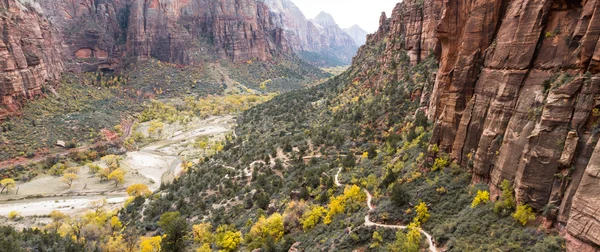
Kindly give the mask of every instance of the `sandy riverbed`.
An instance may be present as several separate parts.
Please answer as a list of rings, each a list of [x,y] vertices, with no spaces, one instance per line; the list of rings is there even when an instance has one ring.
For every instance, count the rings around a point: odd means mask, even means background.
[[[125,178],[125,183],[116,187],[114,183],[108,182],[99,183],[99,178],[89,173],[89,169],[83,166],[78,173],[78,177],[70,188],[62,182],[62,178],[46,175],[40,176],[28,182],[18,185],[18,195],[16,190],[0,195],[0,216],[6,216],[10,211],[17,210],[22,216],[47,215],[53,210],[59,210],[66,213],[75,214],[84,212],[90,208],[90,203],[101,199],[106,198],[111,208],[119,208],[127,198],[125,190],[130,184],[141,183],[148,185],[152,191],[157,190],[162,182],[170,182],[182,171],[181,166],[183,159],[189,160],[202,151],[195,149],[189,143],[198,137],[207,136],[216,139],[221,139],[233,128],[234,116],[222,116],[220,117],[212,117],[204,120],[196,119],[186,125],[166,125],[162,136],[157,140],[136,151],[129,152],[122,156],[121,167],[126,173]],[[144,131],[144,125],[139,129]]]

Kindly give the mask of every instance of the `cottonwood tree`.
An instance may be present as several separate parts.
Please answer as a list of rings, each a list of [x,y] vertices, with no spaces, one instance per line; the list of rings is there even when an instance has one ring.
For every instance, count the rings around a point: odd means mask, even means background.
[[[7,194],[8,192],[8,191],[16,187],[16,184],[15,180],[10,178],[8,178],[0,180],[0,186],[1,188],[0,193],[4,192],[6,190]]]
[[[64,175],[63,176],[62,182],[66,184],[71,188],[74,181],[74,180],[78,178],[78,176],[76,174],[72,173],[68,173]]]
[[[111,180],[115,182],[115,187],[116,187],[124,182],[124,173],[122,170],[118,169],[116,169],[107,176],[108,180]]]
[[[151,191],[149,190],[147,185],[143,184],[134,184],[130,186],[126,189],[126,190],[129,196],[135,197],[144,196],[151,194]]]

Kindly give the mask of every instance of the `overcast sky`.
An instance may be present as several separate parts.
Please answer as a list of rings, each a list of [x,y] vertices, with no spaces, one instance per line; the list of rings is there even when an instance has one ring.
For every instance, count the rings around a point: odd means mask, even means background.
[[[377,30],[379,19],[381,12],[385,11],[389,17],[393,9],[398,2],[402,0],[292,0],[302,11],[308,19],[314,18],[319,12],[324,11],[332,15],[341,28],[347,28],[355,24],[357,24],[367,32],[372,33]]]

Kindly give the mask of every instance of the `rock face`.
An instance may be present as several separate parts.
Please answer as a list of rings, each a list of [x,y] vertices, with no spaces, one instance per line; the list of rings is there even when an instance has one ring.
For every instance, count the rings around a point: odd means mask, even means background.
[[[228,59],[238,63],[250,60],[270,61],[276,56],[292,53],[286,42],[283,32],[271,18],[269,9],[264,3],[251,0],[119,0],[108,1],[86,0],[4,0],[0,2],[0,30],[3,35],[0,43],[0,120],[19,111],[23,100],[39,95],[43,84],[57,80],[63,70],[76,71],[114,70],[123,59],[129,58],[138,59],[153,58],[177,64],[194,64],[209,60]]]
[[[58,80],[63,69],[60,52],[53,42],[56,33],[37,5],[14,0],[0,1],[0,37],[0,121],[10,115],[18,112],[25,99],[32,98],[41,94],[42,86],[46,83]]]
[[[331,15],[324,13],[319,14],[314,20],[308,20],[297,6],[291,0],[260,0],[269,7],[271,17],[276,26],[282,28],[289,47],[305,60],[319,66],[346,65],[350,64],[353,56],[354,56],[358,47],[352,38],[339,27]]]
[[[421,101],[431,120],[435,123],[432,144],[436,144],[456,161],[473,169],[473,182],[488,182],[493,195],[498,195],[500,183],[505,179],[513,182],[518,203],[528,204],[538,210],[551,205],[559,211],[555,221],[566,225],[569,251],[597,251],[600,244],[600,167],[599,125],[600,121],[600,0],[578,1],[542,0],[520,1],[494,0],[455,1],[429,0],[422,1],[406,0],[397,6],[389,19],[383,14],[378,32],[368,36],[367,44],[359,50],[358,58],[367,57],[365,48],[387,43],[386,50],[380,53],[378,64],[390,70],[405,54],[414,66],[433,52],[440,64],[434,86],[422,92]],[[379,83],[378,76],[359,74],[358,78],[368,83]]]
[[[353,25],[352,27],[344,29],[345,32],[350,35],[357,45],[360,46],[366,43],[366,36],[369,34],[357,25]]]
[[[221,0],[217,1],[203,0],[186,0],[153,1],[132,0],[110,1],[74,0],[39,0],[47,16],[61,30],[62,40],[66,42],[65,53],[73,58],[90,58],[97,59],[100,66],[110,66],[124,56],[132,56],[142,58],[155,58],[163,61],[182,64],[190,64],[218,55],[237,61],[256,60],[269,61],[274,55],[288,51],[280,29],[270,20],[268,7],[253,0]]]

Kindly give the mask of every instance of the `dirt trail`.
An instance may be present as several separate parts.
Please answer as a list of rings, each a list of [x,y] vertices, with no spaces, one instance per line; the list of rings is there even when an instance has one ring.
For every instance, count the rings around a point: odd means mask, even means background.
[[[372,204],[372,196],[368,190],[363,189],[367,196],[367,204],[369,209],[369,213],[365,216],[365,226],[373,226],[394,229],[406,229],[408,226],[398,225],[391,225],[375,223],[370,220],[370,212],[374,210],[376,208]],[[426,236],[429,244],[429,250],[433,252],[437,252],[438,251],[433,242],[432,236],[423,230],[421,228],[420,230],[421,233]],[[340,167],[335,175],[334,180],[335,185],[340,187],[344,185],[339,182],[339,175],[343,169]]]

